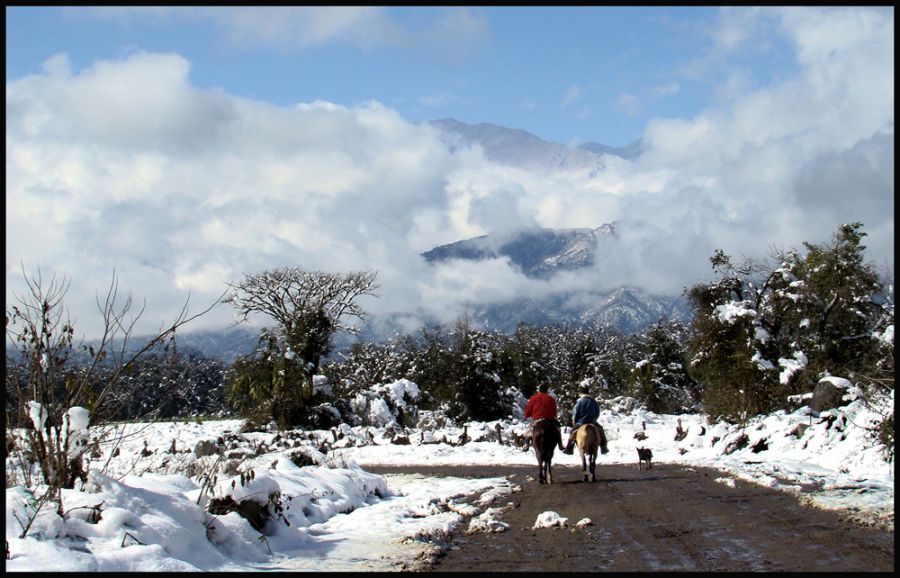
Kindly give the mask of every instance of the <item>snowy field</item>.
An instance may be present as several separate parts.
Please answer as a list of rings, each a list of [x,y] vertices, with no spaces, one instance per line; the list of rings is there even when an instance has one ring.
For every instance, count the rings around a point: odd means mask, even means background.
[[[426,478],[408,475],[373,475],[366,466],[506,464],[537,466],[533,453],[513,444],[528,428],[521,420],[470,424],[464,432],[470,440],[458,446],[463,428],[408,429],[406,446],[387,428],[341,426],[340,431],[239,433],[241,420],[134,424],[89,433],[102,441],[94,450],[88,484],[63,493],[64,518],[52,508],[41,509],[24,539],[18,537],[34,511],[34,497],[19,485],[6,489],[7,571],[380,571],[411,570],[441,546],[444,534],[459,527],[471,532],[505,531],[500,515],[518,489],[505,479]],[[894,465],[883,460],[884,447],[874,443],[868,430],[878,416],[859,401],[810,417],[808,408],[754,419],[745,427],[706,423],[704,415],[671,416],[651,414],[627,398],[620,398],[599,417],[609,437],[609,454],[598,457],[598,475],[604,463],[637,463],[636,446],[652,447],[655,462],[714,467],[723,471],[720,483],[733,484],[736,477],[783,491],[801,494],[812,506],[840,510],[860,521],[894,531]],[[210,499],[265,502],[274,496],[278,518],[259,531],[236,512],[213,516],[206,510]],[[580,464],[580,457],[557,453],[554,464]],[[551,512],[535,521],[536,527],[554,525]],[[16,472],[15,463],[7,460],[7,479]],[[675,441],[679,420],[685,435]]]

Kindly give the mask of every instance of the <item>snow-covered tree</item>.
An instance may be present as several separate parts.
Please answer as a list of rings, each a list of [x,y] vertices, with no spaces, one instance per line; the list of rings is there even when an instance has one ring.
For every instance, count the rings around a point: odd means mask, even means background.
[[[687,356],[688,328],[676,322],[664,321],[652,325],[639,335],[642,355],[640,360],[635,364],[631,373],[631,396],[642,402],[651,412],[673,414],[693,411],[699,398],[698,386],[688,374],[686,360]]]
[[[485,421],[507,417],[511,410],[511,400],[505,399],[502,393],[496,351],[491,334],[473,328],[471,321],[467,316],[462,316],[456,322],[453,329],[451,351],[452,368],[451,381],[453,392],[449,415],[455,419]]]
[[[869,370],[879,362],[879,343],[875,336],[876,329],[882,324],[884,288],[873,267],[864,262],[861,223],[840,226],[831,243],[823,245],[805,243],[805,256],[795,250],[775,252],[773,265],[748,260],[739,268],[732,265],[729,257],[719,250],[710,260],[721,278],[712,284],[694,286],[687,291],[693,310],[690,374],[704,386],[704,405],[712,417],[723,416],[739,420],[785,406],[788,395],[810,391],[819,378],[830,373],[850,376]]]

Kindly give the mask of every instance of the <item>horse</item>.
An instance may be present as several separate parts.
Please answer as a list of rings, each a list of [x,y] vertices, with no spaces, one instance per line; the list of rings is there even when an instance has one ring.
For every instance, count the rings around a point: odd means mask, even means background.
[[[576,443],[578,447],[582,462],[582,467],[583,481],[588,481],[588,470],[593,483],[596,479],[595,474],[596,460],[598,449],[604,454],[608,453],[607,440],[603,428],[598,424],[589,423],[579,428],[576,432]]]
[[[539,469],[539,484],[553,483],[551,464],[553,454],[561,439],[559,428],[549,420],[545,419],[539,419],[533,424],[532,431],[532,446],[538,461]]]

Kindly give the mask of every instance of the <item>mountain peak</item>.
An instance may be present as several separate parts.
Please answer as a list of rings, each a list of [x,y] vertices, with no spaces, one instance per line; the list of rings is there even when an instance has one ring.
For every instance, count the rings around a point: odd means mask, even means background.
[[[497,163],[523,168],[557,171],[562,170],[589,170],[593,174],[604,169],[608,164],[633,160],[644,151],[640,140],[623,147],[614,147],[593,142],[587,142],[574,146],[544,140],[522,129],[513,129],[490,123],[469,124],[450,118],[433,121],[429,123],[440,130],[444,142],[450,150],[478,145],[482,147],[487,158]]]
[[[548,278],[559,271],[587,267],[593,264],[598,241],[607,237],[615,237],[616,223],[608,223],[595,228],[575,228],[561,229],[539,228],[525,229],[512,234],[481,236],[437,247],[421,255],[429,262],[434,263],[452,259],[479,260],[506,257],[527,276],[535,278]]]

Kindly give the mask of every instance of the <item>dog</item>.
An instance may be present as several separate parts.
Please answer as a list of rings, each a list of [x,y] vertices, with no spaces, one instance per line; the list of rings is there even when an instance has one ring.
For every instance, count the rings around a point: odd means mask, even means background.
[[[637,449],[639,461],[639,469],[642,469],[644,464],[646,463],[647,469],[652,469],[652,452],[650,448],[646,448],[638,447]]]

